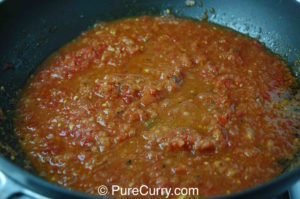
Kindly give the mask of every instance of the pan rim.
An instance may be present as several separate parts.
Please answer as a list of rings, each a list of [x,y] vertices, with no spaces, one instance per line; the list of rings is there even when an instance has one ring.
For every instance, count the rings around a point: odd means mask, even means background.
[[[0,169],[4,174],[4,175],[12,180],[16,183],[30,190],[40,194],[47,197],[64,198],[64,197],[81,198],[114,198],[110,196],[102,196],[92,195],[82,192],[65,188],[58,185],[50,182],[43,178],[35,175],[29,172],[8,160],[1,155],[0,156]],[[299,180],[300,174],[300,167],[296,167],[294,170],[285,172],[273,178],[266,182],[256,186],[226,195],[213,196],[209,196],[208,198],[217,199],[242,198],[253,198],[256,194],[263,195],[270,197],[275,196],[287,190],[282,189],[284,188],[274,190],[274,187],[279,187],[282,183],[290,185],[294,183]],[[13,170],[15,172],[10,172]],[[47,192],[44,191],[47,190]]]

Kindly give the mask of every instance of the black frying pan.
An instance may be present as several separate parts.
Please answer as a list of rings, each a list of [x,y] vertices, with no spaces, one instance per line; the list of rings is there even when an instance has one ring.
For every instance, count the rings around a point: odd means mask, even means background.
[[[91,0],[87,1],[81,0],[18,0],[7,0],[0,5],[0,106],[5,115],[0,113],[0,170],[14,186],[10,186],[13,195],[9,198],[17,198],[26,195],[34,195],[27,190],[53,198],[85,198],[92,197],[73,191],[67,190],[52,184],[36,176],[19,144],[15,134],[12,120],[14,107],[19,91],[24,85],[29,76],[43,60],[58,48],[75,37],[98,21],[106,21],[130,16],[145,15],[159,15],[169,8],[174,15],[179,16],[200,19],[207,9],[208,20],[229,27],[258,39],[274,52],[278,53],[289,63],[294,74],[298,77],[298,69],[297,54],[300,58],[300,3],[294,0],[201,0],[201,7],[199,0],[196,0],[196,5],[192,7],[187,7],[184,0]],[[296,181],[300,179],[300,166],[293,169],[287,168],[287,171],[278,177],[264,184],[248,190],[221,197],[222,198],[269,198],[285,191]],[[0,198],[4,196],[4,192],[0,192]]]

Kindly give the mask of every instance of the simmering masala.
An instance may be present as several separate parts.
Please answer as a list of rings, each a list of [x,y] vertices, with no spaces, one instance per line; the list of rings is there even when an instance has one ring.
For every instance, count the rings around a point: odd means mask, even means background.
[[[98,185],[118,185],[122,187],[138,187],[143,184],[152,187],[198,187],[200,196],[227,194],[258,185],[280,174],[284,168],[284,163],[292,159],[300,147],[299,142],[300,116],[295,110],[299,109],[299,97],[295,88],[296,80],[280,57],[269,52],[262,44],[237,32],[208,23],[170,17],[144,17],[124,19],[108,23],[100,23],[60,49],[46,60],[37,72],[30,79],[21,96],[17,107],[15,119],[16,131],[25,150],[39,174],[49,180],[68,188],[96,194]]]

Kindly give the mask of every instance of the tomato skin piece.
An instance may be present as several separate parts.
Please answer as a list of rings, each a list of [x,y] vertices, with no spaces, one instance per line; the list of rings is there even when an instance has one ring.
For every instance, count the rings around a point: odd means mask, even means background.
[[[225,126],[228,121],[228,116],[219,116],[218,119],[218,121],[221,126]]]
[[[263,95],[264,100],[269,101],[270,101],[270,96],[268,92],[264,92]]]

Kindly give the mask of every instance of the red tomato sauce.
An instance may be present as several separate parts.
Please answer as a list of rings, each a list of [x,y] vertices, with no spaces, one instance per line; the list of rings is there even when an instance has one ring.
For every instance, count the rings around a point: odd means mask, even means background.
[[[277,56],[271,53],[260,43],[237,32],[208,23],[170,17],[149,17],[145,16],[106,23],[100,23],[57,51],[44,62],[36,74],[32,76],[19,101],[15,116],[16,131],[20,138],[22,145],[41,176],[64,187],[96,194],[98,185],[118,185],[124,187],[137,187],[144,184],[150,187],[198,187],[201,196],[228,194],[261,184],[280,174],[284,170],[283,162],[292,160],[299,149],[300,116],[295,110],[299,105],[299,101],[292,87],[296,85],[296,80],[291,74],[286,64]]]

